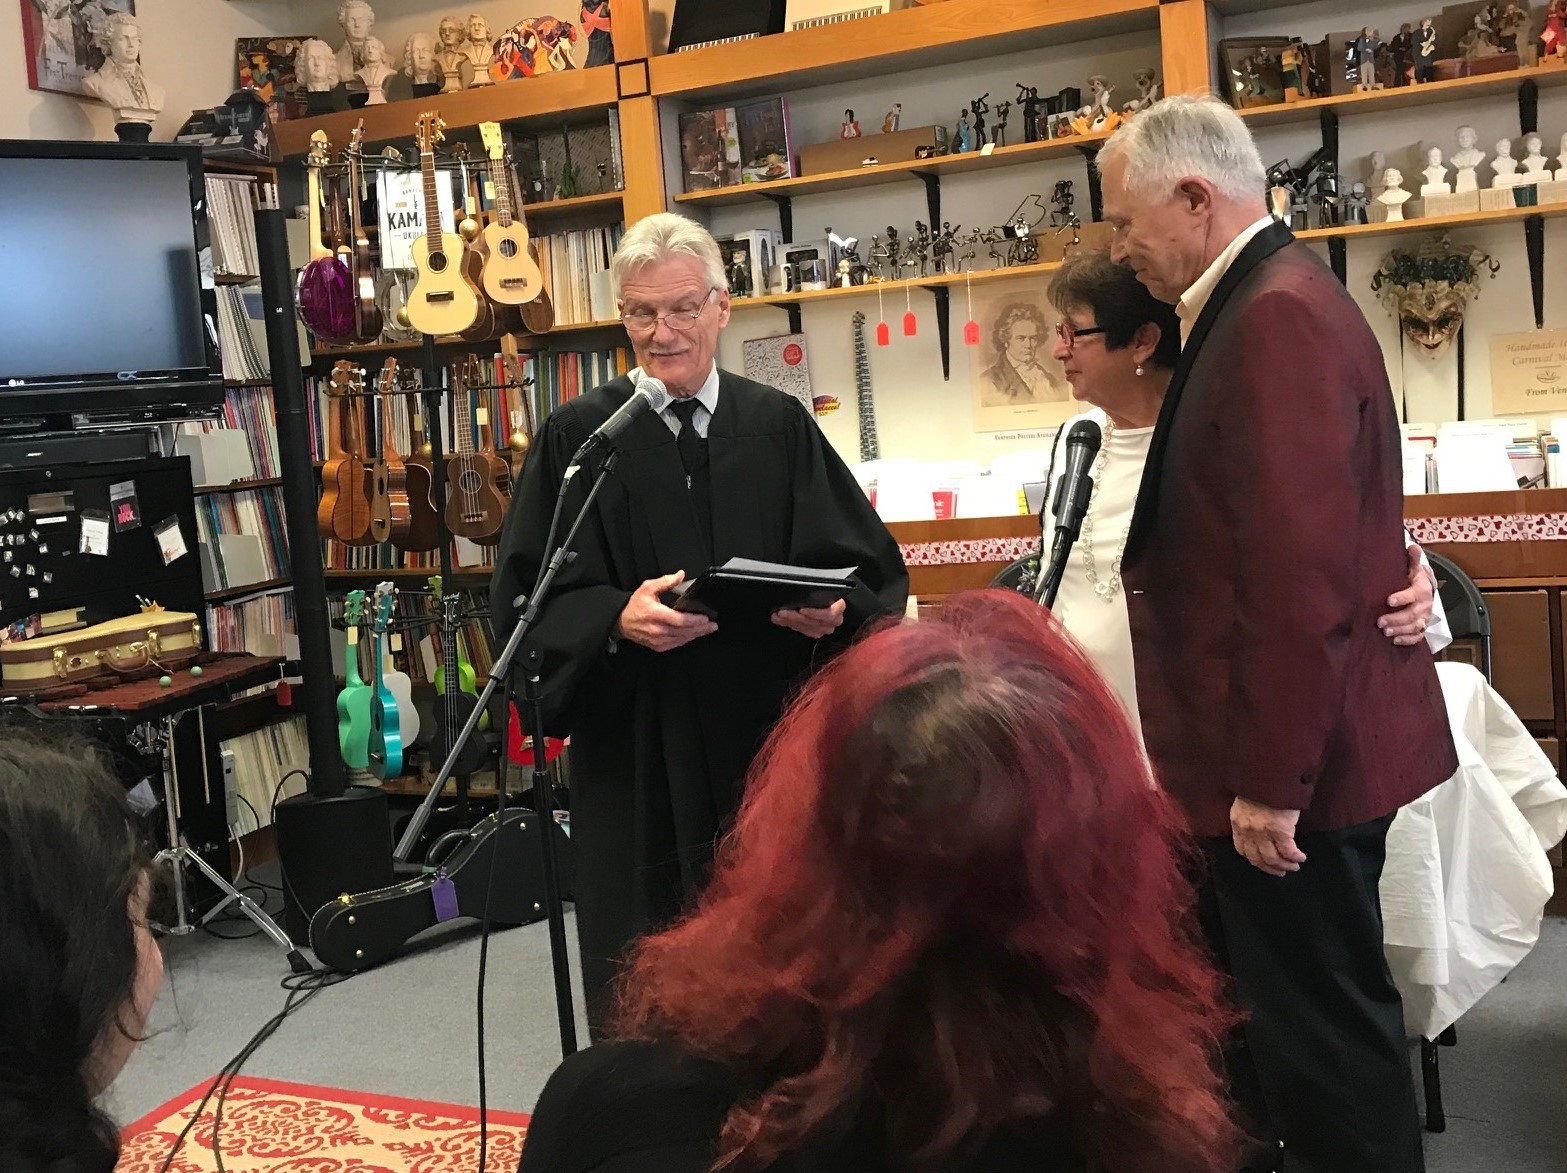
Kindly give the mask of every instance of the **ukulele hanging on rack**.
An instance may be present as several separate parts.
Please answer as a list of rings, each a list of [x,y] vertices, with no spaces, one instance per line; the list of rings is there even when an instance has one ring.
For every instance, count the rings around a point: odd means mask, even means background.
[[[368,343],[378,340],[382,331],[383,319],[377,296],[377,270],[363,215],[362,202],[366,195],[360,163],[364,131],[362,118],[352,133],[347,153],[348,167],[346,196],[349,208],[349,219],[352,247],[350,263],[355,292],[356,339]]]
[[[510,305],[520,305],[535,300],[543,291],[543,276],[529,249],[529,232],[521,214],[514,218],[509,183],[504,164],[505,146],[499,122],[482,122],[480,131],[488,158],[488,176],[494,192],[495,212],[493,221],[483,229],[480,236],[485,252],[482,274],[483,288],[492,301]]]
[[[477,703],[476,673],[461,655],[459,641],[461,597],[443,592],[441,575],[429,578],[429,589],[440,607],[440,628],[442,664],[437,670],[435,683],[438,694],[435,727],[429,732],[432,760],[443,763]],[[453,772],[454,776],[467,777],[483,766],[489,755],[485,739],[475,736],[466,744]],[[479,730],[488,728],[488,714],[481,718]]]
[[[445,520],[450,533],[483,544],[497,544],[508,504],[497,487],[506,473],[506,464],[495,454],[486,405],[475,404],[472,388],[478,372],[477,358],[470,357],[467,362],[453,369],[452,401],[455,407],[454,429],[456,453],[448,468]],[[473,432],[476,421],[480,435],[479,448],[475,447]]]
[[[339,747],[346,765],[354,769],[365,769],[368,763],[373,688],[362,680],[359,664],[359,638],[365,595],[361,589],[347,594],[343,616],[346,634],[345,685],[337,697]]]
[[[536,298],[520,306],[520,313],[523,329],[534,335],[547,333],[554,328],[555,314],[547,282],[542,279],[542,268],[541,273],[540,292]],[[520,187],[514,166],[509,158],[500,177],[510,195],[512,207],[520,209],[524,206]],[[539,254],[536,242],[530,238],[527,244],[528,254],[536,267],[539,263]]]
[[[343,259],[323,243],[321,217],[323,195],[322,172],[330,160],[330,143],[325,133],[318,130],[311,135],[311,146],[307,159],[307,200],[310,259],[300,272],[296,285],[296,299],[299,318],[319,340],[329,343],[348,343],[355,338],[355,305],[350,272]]]
[[[435,112],[426,112],[418,118],[418,139],[423,187],[424,235],[414,241],[412,249],[416,278],[405,308],[410,324],[422,333],[435,336],[493,331],[493,313],[477,286],[477,267],[482,263],[476,253],[469,251],[458,233],[443,231],[434,154],[436,145],[444,139],[444,123]]]
[[[434,505],[433,492],[434,469],[432,457],[424,437],[422,397],[415,393],[415,371],[403,368],[396,375],[399,388],[408,404],[412,441],[411,450],[405,461],[404,476],[410,514],[409,529],[401,539],[393,538],[393,544],[401,550],[422,552],[438,549],[445,538],[441,515]]]
[[[376,545],[372,530],[369,472],[363,459],[362,400],[359,394],[363,388],[362,374],[346,360],[338,360],[332,372],[328,394],[336,403],[338,454],[327,461],[321,470],[323,493],[318,506],[317,523],[322,536],[352,546]]]
[[[379,395],[372,401],[379,438],[379,453],[370,461],[369,470],[371,485],[371,531],[377,543],[389,541],[396,543],[407,537],[412,523],[411,504],[408,491],[406,465],[394,444],[392,407],[397,365],[395,359],[388,359],[379,377]]]
[[[382,582],[376,587],[373,626],[374,682],[370,707],[370,726],[367,739],[368,768],[375,777],[384,781],[401,775],[403,763],[403,743],[398,699],[387,684],[385,676],[385,642],[392,617],[395,589],[391,582]]]

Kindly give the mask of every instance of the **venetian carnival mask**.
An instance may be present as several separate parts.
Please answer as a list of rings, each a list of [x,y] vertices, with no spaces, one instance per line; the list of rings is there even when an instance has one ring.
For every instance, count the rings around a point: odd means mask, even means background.
[[[1469,299],[1478,294],[1480,277],[1486,270],[1493,279],[1501,266],[1481,249],[1470,247],[1454,248],[1446,236],[1425,241],[1416,251],[1396,249],[1389,253],[1370,284],[1390,310],[1398,315],[1405,340],[1420,353],[1433,358],[1443,353],[1461,329]]]

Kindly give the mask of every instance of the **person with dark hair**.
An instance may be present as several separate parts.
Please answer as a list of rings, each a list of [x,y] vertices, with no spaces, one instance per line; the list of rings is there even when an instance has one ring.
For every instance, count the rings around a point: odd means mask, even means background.
[[[981,407],[1024,406],[1067,399],[1067,390],[1041,360],[1048,345],[1049,326],[1039,308],[1030,301],[1022,300],[1004,305],[991,329],[992,363],[982,371]]]
[[[145,841],[121,788],[103,757],[86,743],[50,741],[30,732],[0,730],[0,1168],[7,1173],[111,1173],[119,1154],[118,1131],[94,1101],[116,1078],[139,1040],[162,977],[162,956],[146,922],[153,881]]]
[[[1059,431],[1047,474],[1047,508],[1064,467],[1064,437],[1077,420],[1091,420],[1101,428],[1102,444],[1089,473],[1095,483],[1079,537],[1070,554],[1052,611],[1083,646],[1117,692],[1136,725],[1139,718],[1132,637],[1120,568],[1150,444],[1180,351],[1179,320],[1173,307],[1155,298],[1130,270],[1101,250],[1074,255],[1054,275],[1047,295],[1060,316],[1053,355],[1061,363],[1076,397],[1092,405],[1092,409],[1067,421]],[[1410,544],[1410,586],[1388,600],[1394,612],[1383,619],[1384,631],[1397,642],[1413,643],[1425,638],[1436,651],[1451,641],[1423,552]],[[1042,514],[1042,553],[1053,537],[1053,517]],[[1036,569],[1031,568],[1018,589],[1033,595]]]
[[[933,620],[883,625],[824,668],[793,702],[757,760],[734,831],[723,841],[711,883],[695,911],[671,928],[640,943],[619,986],[618,1039],[568,1057],[542,1091],[521,1159],[519,1173],[887,1170],[1212,1173],[1233,1168],[1238,1139],[1218,1090],[1217,1041],[1231,1020],[1220,1004],[1218,979],[1182,928],[1193,919],[1173,807],[1151,781],[1132,727],[1095,669],[1045,612],[1009,591],[958,593]]]

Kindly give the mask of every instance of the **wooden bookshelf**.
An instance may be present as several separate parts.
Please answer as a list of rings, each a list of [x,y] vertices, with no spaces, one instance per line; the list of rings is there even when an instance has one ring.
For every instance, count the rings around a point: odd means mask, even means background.
[[[1357,238],[1427,232],[1435,232],[1521,222],[1535,216],[1553,218],[1567,215],[1567,202],[1545,205],[1445,216],[1307,230],[1296,233],[1297,238],[1306,241],[1336,238]]]
[[[263,387],[270,388],[273,380],[269,379],[243,380],[224,380],[224,389],[234,389]]]
[[[520,351],[543,351],[554,349],[547,340],[599,330],[623,329],[622,323],[617,319],[586,323],[559,325],[545,334],[515,334]],[[391,353],[422,349],[422,341],[365,344],[335,347],[313,347],[309,353],[312,358],[345,358],[357,355]],[[474,343],[455,336],[444,336],[436,338],[436,345],[443,348],[464,347],[476,350],[493,350],[499,347],[499,337]]]
[[[277,578],[256,583],[204,593],[205,602],[212,603],[265,592],[271,590],[292,586],[292,580],[288,578]]]
[[[696,100],[735,97],[778,89],[794,90],[911,70],[935,68],[1035,48],[1158,28],[1158,0],[946,0],[939,3],[743,41],[653,57],[648,64],[653,96]]]
[[[354,580],[384,579],[388,580],[411,579],[423,580],[441,573],[439,565],[430,567],[370,568],[326,568],[323,573],[327,579]],[[494,573],[495,567],[453,567],[451,578],[458,579],[490,578]]]
[[[1367,92],[1356,92],[1275,105],[1238,110],[1239,115],[1254,127],[1315,121],[1325,109],[1342,116],[1356,114],[1378,114],[1390,111],[1513,93],[1527,80],[1542,88],[1567,84],[1567,69],[1530,67],[1505,72]]]
[[[745,184],[675,195],[676,202],[702,206],[729,206],[784,197],[793,197],[864,188],[918,178],[925,175],[944,176],[1035,163],[1095,148],[1110,136],[1102,133],[1031,143],[998,147],[989,152],[971,152],[905,162],[871,165],[853,169],[761,183]],[[868,136],[867,151],[874,145],[874,136]]]
[[[533,225],[611,212],[622,213],[624,193],[619,191],[585,195],[577,197],[524,204],[520,209],[520,213],[531,229]]]
[[[790,306],[853,298],[901,296],[905,289],[927,289],[968,285],[982,285],[1011,280],[1025,280],[1050,274],[1060,267],[1060,262],[1043,262],[1037,264],[981,270],[970,273],[942,274],[919,278],[873,282],[864,285],[735,299],[730,303],[735,310],[766,306]],[[901,303],[897,313],[902,313]]]
[[[548,119],[552,126],[588,111],[604,110],[617,101],[615,65],[548,73],[511,82],[331,113],[326,115],[283,121],[275,127],[275,144],[281,157],[306,154],[312,133],[322,129],[335,147],[347,144],[355,127],[363,120],[366,143],[413,139],[417,117],[427,111],[438,111],[451,132],[489,121],[510,122],[529,119]]]
[[[218,274],[213,277],[216,286],[234,286],[247,284],[260,280],[256,275]]]
[[[205,495],[241,492],[256,489],[279,486],[283,484],[282,478],[266,478],[236,481],[226,485],[197,487],[193,490],[196,495]]]

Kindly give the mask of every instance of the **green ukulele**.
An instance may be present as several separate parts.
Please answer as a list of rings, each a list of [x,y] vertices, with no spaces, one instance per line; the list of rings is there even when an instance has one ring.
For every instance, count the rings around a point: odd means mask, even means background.
[[[363,769],[369,766],[369,741],[371,730],[371,704],[375,689],[360,676],[358,646],[360,626],[364,617],[365,592],[360,589],[348,593],[345,601],[344,620],[346,628],[345,685],[337,698],[339,744],[345,763],[351,768]]]

